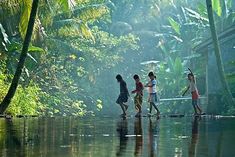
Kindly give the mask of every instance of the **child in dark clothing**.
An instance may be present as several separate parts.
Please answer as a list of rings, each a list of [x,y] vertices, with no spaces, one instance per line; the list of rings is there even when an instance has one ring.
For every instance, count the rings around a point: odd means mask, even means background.
[[[117,104],[119,104],[123,112],[124,113],[120,116],[126,116],[126,111],[128,107],[128,106],[129,105],[125,104],[128,100],[129,94],[126,83],[123,79],[121,75],[119,73],[116,77],[116,78],[118,82],[119,84],[120,82],[120,93],[117,100],[116,101]]]
[[[132,91],[132,93],[136,93],[135,98],[134,96],[134,101],[135,107],[138,111],[138,113],[134,116],[138,117],[141,116],[141,108],[142,104],[143,92],[143,88],[144,88],[142,83],[141,83],[138,75],[134,75],[134,77],[133,77],[136,83],[136,89]]]

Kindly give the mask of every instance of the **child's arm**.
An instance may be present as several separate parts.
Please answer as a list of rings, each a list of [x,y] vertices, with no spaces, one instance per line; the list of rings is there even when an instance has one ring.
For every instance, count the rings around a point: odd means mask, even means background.
[[[131,93],[133,94],[137,92],[136,88],[135,91],[134,89]]]
[[[151,81],[150,81],[144,86],[147,87],[153,87],[153,85]]]
[[[193,76],[193,73],[189,67],[188,69]]]
[[[138,85],[140,86],[138,87],[134,90],[133,89],[132,93],[136,93],[140,94],[143,90],[144,88],[142,83]]]
[[[143,84],[141,83],[140,82],[139,91],[138,89],[137,93],[140,94],[143,92],[144,88]]]
[[[196,82],[195,79],[194,75],[190,68],[188,68],[188,69],[192,75],[193,77],[193,82],[195,83]]]
[[[184,93],[181,95],[184,96],[189,89],[191,87],[188,86]]]
[[[125,85],[125,88],[128,96],[130,96],[129,92],[127,88],[127,85]]]

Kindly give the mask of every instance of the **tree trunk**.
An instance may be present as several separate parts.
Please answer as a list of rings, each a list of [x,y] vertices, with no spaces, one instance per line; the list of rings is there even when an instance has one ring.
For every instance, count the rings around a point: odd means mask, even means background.
[[[214,50],[216,58],[217,66],[222,86],[225,92],[226,98],[227,103],[231,105],[235,105],[235,103],[234,101],[225,76],[223,64],[221,56],[221,53],[218,41],[218,39],[215,27],[213,13],[212,8],[212,4],[211,0],[206,0],[208,16],[209,20],[211,33],[214,47]]]
[[[0,114],[3,114],[9,105],[16,91],[18,84],[22,72],[23,66],[24,68],[24,63],[27,56],[28,49],[30,42],[34,26],[35,19],[37,11],[38,5],[38,0],[33,0],[33,2],[30,17],[28,24],[27,30],[20,57],[15,74],[12,81],[11,85],[8,91],[8,92],[0,105]]]

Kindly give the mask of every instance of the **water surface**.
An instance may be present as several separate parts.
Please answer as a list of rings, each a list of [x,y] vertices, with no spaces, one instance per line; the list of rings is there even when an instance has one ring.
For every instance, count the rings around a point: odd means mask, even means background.
[[[125,119],[117,117],[113,117],[99,118],[95,117],[89,118],[67,117],[43,118],[13,118],[12,120],[0,119],[0,156],[3,157],[89,157],[108,157],[123,156],[130,157],[134,156],[153,157],[189,156],[191,157],[195,156],[202,157],[211,156],[209,157],[220,156],[231,157],[235,156],[234,142],[235,140],[235,118],[224,118],[195,117],[197,118],[191,117],[175,118],[163,117],[158,120],[154,117],[150,118],[145,117],[139,118],[129,117]]]

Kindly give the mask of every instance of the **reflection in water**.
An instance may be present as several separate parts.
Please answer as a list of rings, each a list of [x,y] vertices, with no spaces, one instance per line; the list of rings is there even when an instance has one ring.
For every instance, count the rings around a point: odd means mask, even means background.
[[[6,152],[4,152],[8,155],[6,156],[14,156],[19,148],[20,149],[23,150],[18,154],[16,154],[20,157],[23,157],[24,155],[24,146],[21,142],[18,135],[17,136],[17,131],[18,130],[14,129],[13,121],[10,119],[6,119],[5,122],[6,128],[5,132],[6,130],[6,141],[5,139],[6,143],[5,142],[6,146],[10,151],[6,150]]]
[[[215,156],[235,157],[234,143],[235,139],[235,118],[221,118],[215,119],[208,117],[196,117],[193,121],[191,117],[179,118],[170,118],[164,117],[159,120],[144,117],[140,118],[129,117],[128,119],[124,119],[116,118],[101,118],[97,117],[87,118],[65,117],[55,117],[53,118],[21,118],[23,119],[14,118],[10,121],[0,118],[0,157],[97,157],[112,157],[116,156],[129,157],[137,156],[146,157],[153,157],[161,156],[165,157],[178,156],[217,157]],[[194,125],[191,126],[192,120]],[[192,136],[192,139],[187,138]]]
[[[194,119],[192,126],[192,133],[191,142],[189,148],[189,157],[195,157],[196,155],[196,151],[198,140],[199,133],[198,130],[198,126],[199,120],[202,118],[199,116],[195,116]]]
[[[120,142],[119,146],[117,150],[116,156],[122,156],[125,152],[127,146],[128,138],[126,135],[128,135],[128,123],[126,118],[125,117],[121,119],[122,120],[118,122],[117,126],[117,130],[119,137]]]
[[[157,152],[155,152],[157,148],[157,139],[154,138],[158,136],[155,135],[158,135],[158,123],[159,119],[158,119],[153,123],[150,117],[149,119],[149,127],[148,131],[149,131],[148,148],[149,149],[148,153],[149,151],[149,156],[152,157],[154,157]]]
[[[134,138],[136,138],[135,145],[135,153],[134,151],[135,156],[140,156],[142,153],[143,139],[143,135],[142,126],[141,117],[139,117],[135,119],[134,128],[134,133],[136,137]]]

